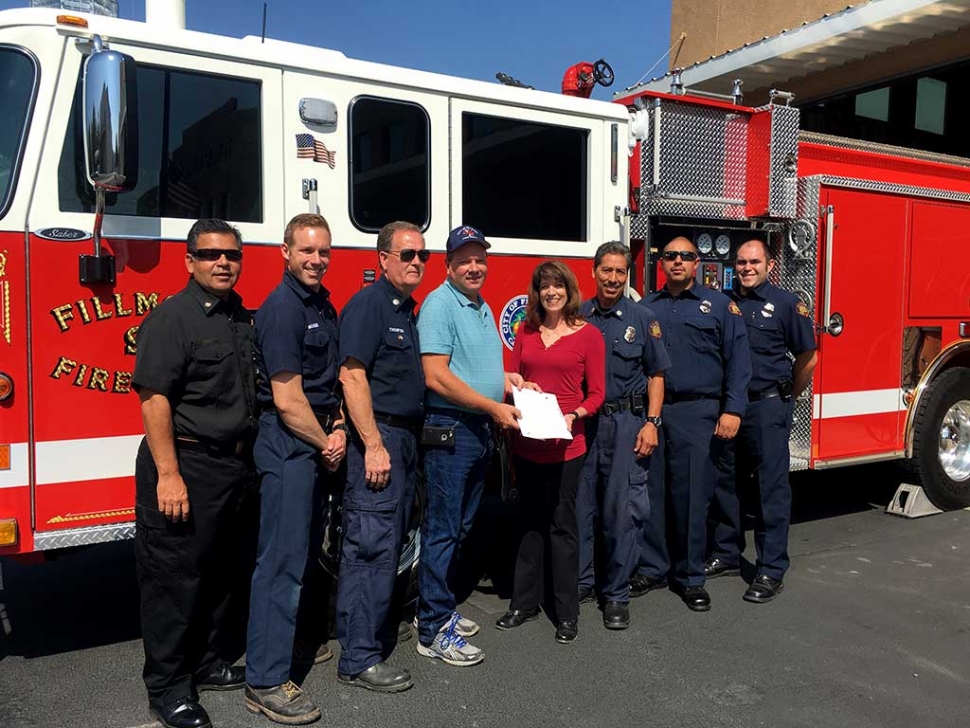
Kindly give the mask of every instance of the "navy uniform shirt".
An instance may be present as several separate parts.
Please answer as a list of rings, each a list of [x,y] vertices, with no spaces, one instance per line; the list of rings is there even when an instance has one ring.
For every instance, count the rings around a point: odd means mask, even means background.
[[[751,374],[751,363],[745,326],[738,305],[723,294],[695,283],[675,298],[665,288],[648,296],[645,301],[656,314],[663,333],[663,340],[672,365],[665,375],[665,392],[672,396],[679,394],[705,396],[723,400],[722,411],[742,415],[747,405],[747,389]]]
[[[646,392],[647,378],[669,368],[670,362],[663,344],[661,328],[654,314],[647,306],[640,305],[624,295],[610,309],[601,309],[595,298],[582,303],[581,314],[600,330],[604,338],[607,353],[606,368],[606,402]]]
[[[349,357],[360,361],[365,367],[371,392],[372,408],[375,413],[414,418],[422,416],[425,390],[423,371],[420,358],[414,298],[402,296],[383,276],[378,281],[355,294],[342,311],[339,322],[339,364],[343,365]]]
[[[255,430],[255,377],[253,365],[253,336],[250,313],[242,306],[242,299],[234,291],[224,300],[203,289],[193,278],[183,290],[164,301],[150,313],[140,327],[137,336],[137,355],[132,383],[136,391],[147,389],[165,396],[169,400],[176,434],[223,443],[236,442],[249,436]]]
[[[306,287],[288,270],[282,281],[270,294],[255,315],[257,363],[259,378],[258,401],[261,406],[273,406],[270,378],[285,372],[301,375],[304,393],[311,408],[321,413],[326,413],[340,403],[337,393],[337,312],[329,300],[329,293],[323,286],[317,293]]]
[[[793,368],[788,353],[794,356],[816,349],[813,321],[807,308],[796,296],[773,285],[767,281],[741,296],[740,289],[732,294],[741,310],[746,324],[752,364],[752,375],[748,389],[754,392],[760,392],[777,384],[780,379],[793,379]]]

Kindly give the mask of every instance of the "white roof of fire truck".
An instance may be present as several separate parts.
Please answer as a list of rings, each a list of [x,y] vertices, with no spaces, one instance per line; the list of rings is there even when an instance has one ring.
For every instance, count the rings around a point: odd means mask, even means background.
[[[513,87],[349,58],[339,51],[300,44],[251,36],[240,39],[188,30],[164,28],[164,32],[146,23],[95,15],[77,15],[88,20],[88,28],[58,24],[56,18],[64,12],[47,9],[19,9],[0,12],[0,28],[15,26],[55,26],[61,34],[86,38],[98,33],[106,41],[171,51],[210,58],[218,58],[268,67],[323,73],[329,76],[395,84],[402,87],[442,93],[454,97],[483,100],[588,117],[593,116],[626,121],[629,113],[623,106],[611,102],[577,98],[550,92]]]

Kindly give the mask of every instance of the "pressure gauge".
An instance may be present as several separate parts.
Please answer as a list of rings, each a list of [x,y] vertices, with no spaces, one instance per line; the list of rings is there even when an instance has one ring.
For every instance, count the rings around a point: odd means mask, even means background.
[[[715,241],[715,248],[718,255],[722,257],[726,257],[729,254],[731,246],[731,241],[729,236],[725,234],[720,234]]]
[[[713,237],[708,233],[702,233],[697,237],[696,242],[697,248],[700,254],[705,255],[710,254],[713,248]]]

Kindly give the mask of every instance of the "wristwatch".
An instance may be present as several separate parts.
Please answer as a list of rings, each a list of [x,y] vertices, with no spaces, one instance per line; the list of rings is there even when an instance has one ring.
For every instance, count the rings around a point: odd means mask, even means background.
[[[332,425],[332,431],[340,430],[348,434],[349,429],[346,423],[343,422]]]
[[[646,422],[653,424],[658,428],[662,425],[662,418],[659,416],[648,416],[645,418]]]

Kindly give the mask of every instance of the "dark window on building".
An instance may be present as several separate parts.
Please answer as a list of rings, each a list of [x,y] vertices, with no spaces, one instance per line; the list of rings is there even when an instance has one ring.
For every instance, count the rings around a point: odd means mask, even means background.
[[[352,221],[359,230],[376,232],[387,223],[402,220],[424,227],[430,223],[430,121],[424,109],[416,104],[362,96],[354,101],[350,110],[350,128],[352,156],[350,164],[350,207]]]
[[[806,130],[970,158],[970,136],[964,132],[964,121],[970,113],[970,61],[964,61],[898,78],[889,83],[801,105],[801,127]]]
[[[137,88],[139,111],[139,179],[134,191],[106,196],[106,213],[117,215],[195,219],[201,217],[214,217],[239,222],[262,222],[262,197],[260,83],[256,81],[172,70],[161,67],[138,65]],[[94,212],[94,196],[84,172],[81,84],[79,80],[59,169],[59,199],[61,211]]]
[[[587,241],[588,167],[588,130],[557,126],[501,117],[462,113],[462,221],[480,228],[489,236],[546,240]]]
[[[3,47],[0,51],[0,77],[3,81],[0,91],[0,216],[5,214],[16,186],[16,182],[27,134],[37,80],[37,70],[34,60],[24,52],[13,48]]]

